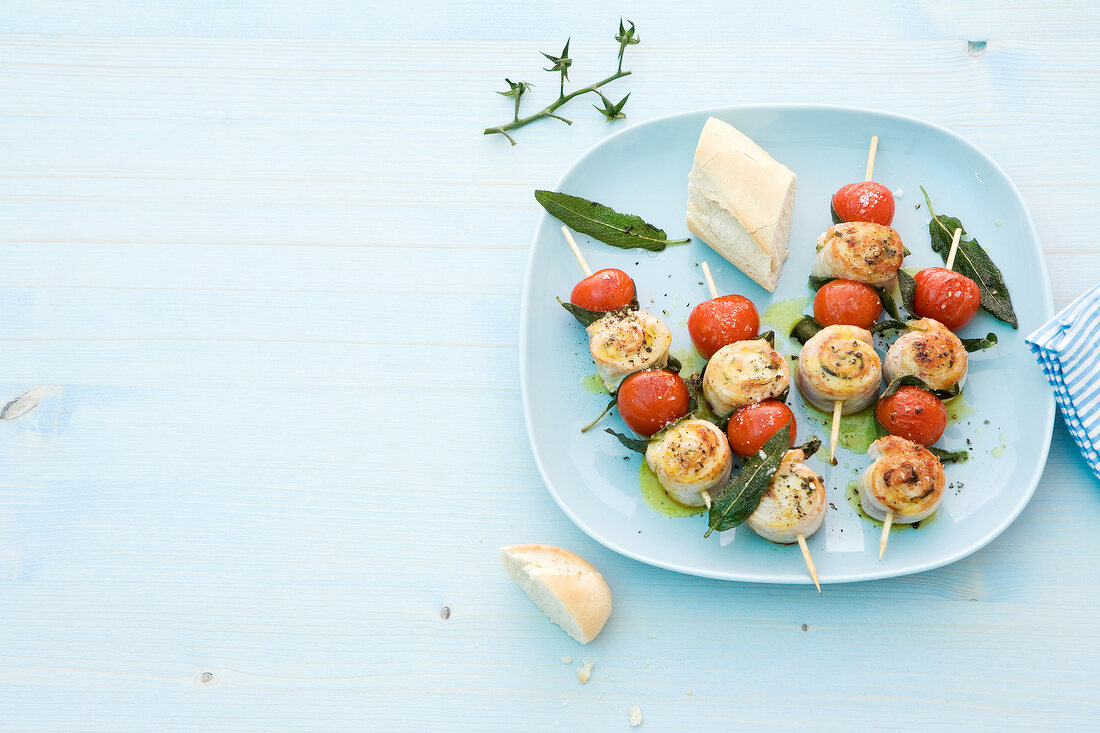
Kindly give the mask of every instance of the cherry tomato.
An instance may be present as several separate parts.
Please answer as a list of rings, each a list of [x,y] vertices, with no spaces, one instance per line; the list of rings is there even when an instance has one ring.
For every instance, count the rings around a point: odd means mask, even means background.
[[[972,319],[979,307],[981,295],[979,287],[974,281],[958,272],[934,266],[918,272],[914,278],[916,282],[914,301],[914,310],[917,316],[935,319],[952,331],[958,330]]]
[[[663,370],[647,370],[630,375],[622,383],[617,393],[617,405],[620,415],[631,430],[644,437],[651,436],[670,423],[687,414],[689,407],[689,394],[685,382],[677,374]]]
[[[867,181],[849,184],[839,189],[832,198],[832,210],[834,223],[855,221],[862,222],[871,222],[887,226],[891,224],[895,208],[893,194],[884,186],[876,182]]]
[[[823,325],[849,325],[869,329],[874,325],[882,311],[880,298],[876,290],[869,285],[846,279],[835,279],[822,286],[817,292],[813,302],[814,318]]]
[[[793,413],[786,404],[775,400],[766,400],[740,409],[731,416],[727,428],[727,434],[732,450],[741,457],[747,457],[760,451],[765,442],[769,439],[785,425],[790,423],[790,445],[794,447],[796,435],[796,423]]]
[[[596,311],[614,311],[630,304],[635,295],[634,283],[626,273],[617,269],[603,269],[583,279],[573,288],[570,298],[571,303],[586,309]]]
[[[901,387],[891,396],[880,400],[876,408],[876,415],[879,421],[891,434],[905,438],[922,445],[929,446],[935,443],[942,435],[946,426],[946,411],[942,402],[933,394],[914,386],[905,385]]]
[[[737,341],[751,339],[757,336],[760,324],[758,311],[750,300],[740,295],[726,295],[700,303],[692,311],[688,319],[689,334],[696,348],[708,359],[722,347]]]

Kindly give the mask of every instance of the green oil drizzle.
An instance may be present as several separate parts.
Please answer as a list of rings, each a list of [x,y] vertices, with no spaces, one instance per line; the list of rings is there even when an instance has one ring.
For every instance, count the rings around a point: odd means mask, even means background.
[[[681,377],[685,378],[700,373],[706,363],[706,359],[693,347],[688,348],[683,348],[672,352],[673,356],[680,361],[682,367],[680,373]]]
[[[783,341],[789,343],[789,332],[796,322],[802,318],[804,309],[812,302],[812,296],[807,295],[776,302],[770,305],[764,312],[762,318],[763,323],[772,328]]]
[[[875,421],[874,405],[859,412],[841,417],[838,439],[838,445],[858,454],[866,454],[869,447],[878,437]],[[804,401],[808,409],[807,413],[810,419],[827,429],[831,430],[832,415],[818,409],[809,403]]]
[[[668,497],[656,476],[646,462],[642,460],[638,475],[641,494],[646,505],[655,511],[668,517],[683,517],[694,516],[706,512],[705,507],[689,507],[682,505]]]
[[[590,393],[599,394],[609,394],[607,389],[598,373],[594,373],[583,376],[580,380],[581,387]]]
[[[999,458],[1003,457],[1007,445],[1002,444],[993,448],[991,451],[991,455],[995,458]]]
[[[965,396],[961,394],[945,404],[948,423],[955,423],[977,414],[977,409],[965,400]]]

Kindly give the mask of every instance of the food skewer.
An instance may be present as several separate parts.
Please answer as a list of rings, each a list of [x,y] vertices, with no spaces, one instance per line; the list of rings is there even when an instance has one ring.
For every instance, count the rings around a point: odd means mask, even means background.
[[[961,228],[956,228],[953,234],[952,244],[945,265],[945,269],[949,270],[953,270],[953,265],[957,252],[962,230]]]
[[[926,448],[904,438],[891,435],[876,440],[867,451],[872,461],[858,477],[860,503],[864,511],[873,518],[883,520],[883,529],[880,541],[879,560],[883,557],[892,525],[899,522],[910,524],[921,521],[936,511],[942,498],[946,482],[943,466],[939,459]]]
[[[820,585],[817,574],[816,569],[809,551],[805,536],[802,532],[796,532],[795,538],[799,546],[808,570],[818,592],[821,593]],[[710,293],[712,299],[717,299],[719,295],[716,287],[708,264],[705,260],[700,263],[706,285]],[[703,491],[702,494],[709,510],[711,503],[711,499],[707,491]]]
[[[585,259],[567,226],[563,225],[561,230],[579,264],[587,277],[591,276],[593,273]]]
[[[830,435],[830,440],[829,461],[831,465],[838,465],[835,456],[836,445],[839,437],[839,430],[841,415],[843,408],[843,400],[834,400],[833,406]]]
[[[758,507],[745,521],[751,529],[766,540],[782,544],[797,542],[810,575],[818,592],[821,593],[820,583],[805,537],[814,534],[822,525],[828,506],[823,481],[814,471],[804,464],[807,457],[804,448],[795,448],[786,452],[778,469],[773,476],[768,490],[762,498]],[[815,440],[811,452],[819,444]]]
[[[870,182],[872,179],[879,138],[876,134],[871,139],[866,168],[865,177],[865,182]]]

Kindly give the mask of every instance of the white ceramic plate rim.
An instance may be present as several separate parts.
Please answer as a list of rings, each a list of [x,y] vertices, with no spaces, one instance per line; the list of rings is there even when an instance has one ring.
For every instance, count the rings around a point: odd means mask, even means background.
[[[529,399],[527,351],[531,285],[534,277],[533,257],[528,256],[520,314],[520,370],[521,394],[528,440],[543,483],[562,511],[586,534],[604,546],[622,555],[650,565],[686,574],[723,580],[765,583],[776,582],[759,575],[736,572],[723,572],[683,565],[625,548],[607,539],[577,516],[554,487],[533,440],[532,415]],[[561,185],[577,167],[615,137],[638,128],[678,118],[706,114],[718,116],[728,113],[753,109],[791,111],[837,110],[891,118],[926,127],[962,142],[1002,175],[1020,202],[1025,200],[1016,185],[1000,165],[976,145],[957,133],[934,123],[906,115],[853,106],[800,103],[762,103],[697,109],[664,115],[626,127],[596,142],[575,160],[555,183],[554,190],[561,190]],[[1055,405],[1053,395],[1048,393],[1043,418],[1043,439],[1040,455],[1026,488],[1002,522],[962,550],[899,570],[831,574],[823,583],[841,583],[881,579],[923,572],[951,564],[976,552],[986,546],[1016,520],[1033,495],[1046,464],[1053,431]],[[1039,282],[1044,308],[1043,321],[1053,316],[1053,301],[1045,259],[1039,256]],[[1025,205],[1023,213],[1032,242],[1039,241],[1030,212]],[[543,211],[537,223],[531,245],[532,252],[549,213]]]

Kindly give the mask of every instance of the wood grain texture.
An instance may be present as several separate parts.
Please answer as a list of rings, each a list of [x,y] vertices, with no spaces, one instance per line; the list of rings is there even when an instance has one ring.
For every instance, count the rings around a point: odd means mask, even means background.
[[[1059,419],[1044,479],[1021,518],[986,549],[944,569],[895,580],[828,587],[820,598],[802,588],[722,583],[655,570],[609,552],[575,529],[544,490],[527,446],[518,386],[518,293],[537,210],[531,189],[552,185],[567,163],[613,129],[582,103],[567,109],[572,128],[549,120],[518,131],[519,147],[479,132],[510,114],[494,91],[506,76],[536,81],[535,101],[551,93],[537,55],[573,35],[574,79],[588,81],[612,67],[618,9],[573,1],[542,7],[507,4],[216,3],[95,5],[45,2],[8,6],[0,42],[0,401],[40,384],[57,386],[36,412],[0,430],[0,731],[627,730],[630,705],[642,706],[645,729],[908,730],[1092,729],[1100,712],[1100,636],[1093,579],[1100,493]],[[973,140],[1007,170],[1027,200],[1046,253],[1056,305],[1063,305],[1100,278],[1097,62],[1100,15],[1090,2],[848,5],[703,3],[694,11],[646,0],[629,9],[644,42],[628,52],[629,122],[706,105],[785,101],[849,103],[911,114],[942,124]],[[539,614],[499,568],[497,547],[527,540],[563,545],[592,561],[612,584],[616,608],[603,636],[581,648]],[[591,682],[580,686],[573,667],[595,661]],[[981,56],[968,55],[965,38],[990,40]]]

